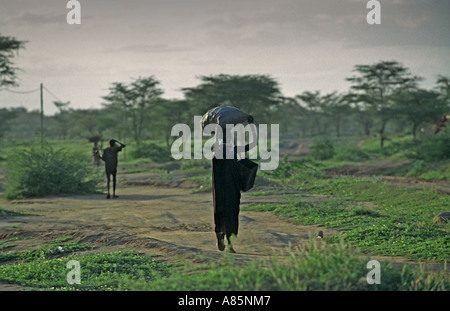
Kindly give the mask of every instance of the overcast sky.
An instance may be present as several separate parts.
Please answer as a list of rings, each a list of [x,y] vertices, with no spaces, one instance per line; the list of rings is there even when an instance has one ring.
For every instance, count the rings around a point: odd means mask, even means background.
[[[81,0],[81,25],[70,25],[66,23],[67,0],[0,0],[0,34],[27,41],[26,47],[13,60],[20,69],[18,91],[36,90],[41,82],[52,94],[45,93],[45,111],[49,114],[55,111],[52,103],[56,97],[64,101],[70,101],[73,108],[101,108],[102,99],[112,82],[129,82],[133,79],[152,75],[159,80],[167,98],[182,98],[181,88],[198,85],[198,76],[218,74],[267,74],[279,81],[284,96],[294,96],[308,90],[325,92],[349,90],[349,83],[344,79],[351,76],[355,64],[371,64],[381,60],[396,60],[409,68],[413,74],[425,77],[422,87],[433,88],[437,74],[450,76],[450,0],[381,0],[381,25],[370,25],[366,23],[367,0],[129,0]],[[39,93],[22,95],[1,91],[0,96],[0,107],[24,106],[30,110],[39,109]]]

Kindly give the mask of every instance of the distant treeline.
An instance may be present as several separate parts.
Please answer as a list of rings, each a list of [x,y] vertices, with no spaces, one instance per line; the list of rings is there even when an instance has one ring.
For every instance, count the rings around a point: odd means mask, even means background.
[[[73,109],[70,102],[52,102],[59,110],[54,116],[46,116],[44,121],[45,127],[44,135],[49,138],[60,139],[85,138],[98,135],[105,140],[114,137],[120,140],[131,139],[137,144],[146,139],[164,139],[169,146],[172,141],[170,134],[172,126],[178,123],[183,123],[193,126],[193,116],[202,115],[210,109],[219,105],[233,105],[253,115],[256,123],[279,124],[281,135],[295,137],[308,137],[320,135],[338,136],[359,135],[378,135],[381,147],[389,133],[410,131],[414,136],[423,128],[431,129],[438,119],[450,112],[450,78],[439,74],[436,78],[435,87],[431,89],[419,88],[419,82],[423,79],[410,73],[409,69],[395,61],[382,61],[368,65],[355,65],[353,75],[346,79],[351,85],[348,91],[343,93],[334,92],[323,95],[320,91],[306,91],[294,97],[286,97],[281,93],[279,83],[272,77],[265,75],[217,75],[200,77],[200,83],[195,87],[183,89],[184,99],[165,99],[163,90],[159,87],[160,83],[154,76],[141,77],[129,82],[117,82],[110,86],[108,95],[103,98],[102,109]],[[12,139],[29,138],[40,132],[40,113],[36,111],[27,111],[24,107],[0,109],[0,138]]]

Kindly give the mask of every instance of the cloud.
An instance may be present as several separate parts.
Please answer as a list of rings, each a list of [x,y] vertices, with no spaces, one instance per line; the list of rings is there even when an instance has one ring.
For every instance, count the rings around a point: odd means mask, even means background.
[[[110,49],[105,52],[109,53],[161,53],[182,52],[186,52],[193,49],[183,47],[171,46],[167,44],[136,44],[130,45],[120,47],[116,49]]]
[[[361,46],[388,46],[397,45],[410,46],[418,45],[441,46],[450,44],[449,36],[450,22],[448,18],[450,5],[445,1],[432,0],[426,3],[415,0],[407,2],[391,0],[381,2],[381,25],[367,25],[366,16],[369,11],[366,7],[366,1],[346,0],[341,1],[323,0],[317,1],[281,0],[275,3],[264,1],[262,5],[256,5],[251,11],[225,9],[222,13],[211,16],[203,25],[207,31],[208,35],[206,39],[214,44],[226,46],[245,46],[294,45],[303,46],[325,41],[334,42],[340,42],[350,47]]]
[[[4,18],[2,24],[7,25],[11,27],[28,27],[32,25],[36,27],[49,26],[47,25],[53,26],[57,24],[66,23],[66,15],[61,13],[45,13],[23,12],[18,13],[20,14],[11,15]]]
[[[17,66],[24,69],[23,77],[24,87],[29,80],[39,82],[45,77],[50,89],[71,90],[71,85],[78,85],[78,90],[59,97],[72,101],[96,104],[100,93],[111,83],[145,75],[155,75],[163,84],[166,91],[197,84],[196,76],[222,73],[239,74],[255,73],[270,74],[278,79],[288,96],[305,90],[345,88],[345,81],[355,64],[372,63],[382,59],[394,59],[403,62],[417,75],[445,74],[450,71],[450,18],[450,0],[381,0],[381,25],[367,25],[367,0],[128,0],[81,0],[82,25],[73,27],[66,24],[66,0],[0,0],[0,27],[2,34],[30,41],[16,60]],[[103,86],[96,91],[93,85]]]

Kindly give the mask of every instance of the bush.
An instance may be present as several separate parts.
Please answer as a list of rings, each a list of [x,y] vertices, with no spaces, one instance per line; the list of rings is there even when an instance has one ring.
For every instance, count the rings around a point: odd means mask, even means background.
[[[418,160],[422,160],[426,162],[432,162],[445,160],[450,158],[450,135],[434,135],[432,136],[426,136],[423,140],[419,141],[413,151],[408,157]]]
[[[28,148],[18,150],[12,153],[8,160],[7,177],[7,184],[5,195],[7,199],[17,199],[29,197],[39,197],[47,195],[72,194],[87,193],[94,192],[98,181],[90,171],[88,159],[84,160],[78,153],[72,153],[63,149],[55,150],[50,146],[46,144],[42,146],[33,145]]]
[[[206,169],[211,167],[211,165],[210,161],[200,160],[191,159],[191,160],[184,161],[180,166],[180,170],[184,171],[193,170],[201,170]]]
[[[134,149],[131,153],[132,153],[132,157],[136,159],[139,158],[146,158],[156,162],[166,162],[171,160],[171,155],[170,151],[166,148],[164,148],[154,143],[142,143]]]
[[[262,171],[258,173],[258,176],[268,177],[277,181],[284,184],[288,184],[302,182],[310,182],[311,180],[328,178],[321,170],[318,163],[306,158],[297,160],[289,161],[287,155],[284,155],[282,161],[281,160],[279,166],[276,170],[270,171]]]
[[[350,145],[346,146],[343,146],[337,147],[335,152],[334,159],[340,161],[352,161],[356,162],[361,161],[365,161],[369,159],[369,156],[363,151],[359,148],[355,146],[351,146]]]
[[[331,159],[335,154],[334,146],[332,142],[326,137],[318,137],[320,138],[315,138],[313,143],[311,147],[311,157],[316,160],[324,160]]]

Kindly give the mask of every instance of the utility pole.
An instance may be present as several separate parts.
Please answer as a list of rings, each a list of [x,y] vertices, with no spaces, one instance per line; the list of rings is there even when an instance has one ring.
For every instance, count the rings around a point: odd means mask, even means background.
[[[41,115],[41,149],[43,149],[44,131],[44,118],[43,101],[43,83],[41,83],[40,86],[40,97]]]

